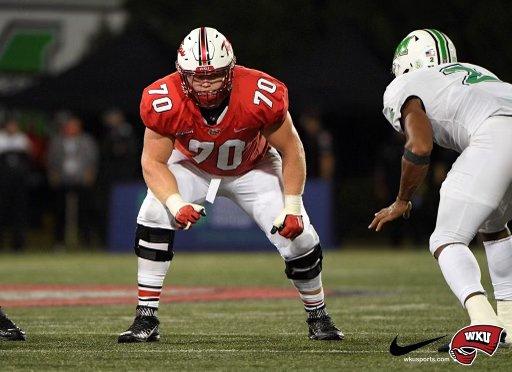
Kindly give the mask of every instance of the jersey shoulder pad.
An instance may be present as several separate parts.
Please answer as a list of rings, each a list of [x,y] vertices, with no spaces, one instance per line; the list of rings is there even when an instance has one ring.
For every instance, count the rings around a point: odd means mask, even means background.
[[[143,91],[140,103],[140,116],[145,126],[150,129],[162,135],[167,136],[169,135],[174,136],[178,130],[181,107],[184,103],[180,79],[178,73],[173,73],[158,80],[146,87]]]
[[[263,72],[256,70],[247,68],[240,66],[235,66],[235,72],[233,93],[239,95],[240,101],[244,107],[243,111],[250,115],[263,129],[274,124],[283,122],[287,113],[289,104],[288,97],[288,90],[285,84],[277,79]]]
[[[401,114],[401,110],[403,105],[410,96],[419,96],[419,93],[415,91],[414,86],[417,82],[409,77],[407,73],[394,79],[386,88],[383,98],[383,114],[396,131],[403,132],[400,124]]]

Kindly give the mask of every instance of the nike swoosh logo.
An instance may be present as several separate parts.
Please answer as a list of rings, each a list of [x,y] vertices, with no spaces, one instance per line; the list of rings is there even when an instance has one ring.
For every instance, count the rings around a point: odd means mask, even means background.
[[[407,354],[422,347],[432,343],[445,337],[446,337],[446,335],[427,340],[412,344],[404,346],[399,346],[397,343],[398,334],[390,345],[389,350],[390,353],[395,356],[399,356]]]
[[[176,133],[176,136],[183,136],[187,134],[190,134],[194,132],[193,128],[192,130],[185,131],[179,132]]]
[[[236,133],[249,129],[249,127],[246,127],[242,128],[235,128],[234,131]]]

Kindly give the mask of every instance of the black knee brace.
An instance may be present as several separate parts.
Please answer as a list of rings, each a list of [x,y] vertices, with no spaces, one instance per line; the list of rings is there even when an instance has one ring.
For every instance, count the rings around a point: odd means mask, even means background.
[[[285,261],[286,266],[285,271],[286,274],[289,279],[307,279],[312,279],[319,275],[322,270],[322,259],[323,259],[321,246],[318,243],[311,251],[306,254],[302,256]]]
[[[137,225],[134,249],[137,256],[146,259],[154,261],[171,261],[174,255],[173,244],[175,232],[169,229],[153,228],[138,224]]]

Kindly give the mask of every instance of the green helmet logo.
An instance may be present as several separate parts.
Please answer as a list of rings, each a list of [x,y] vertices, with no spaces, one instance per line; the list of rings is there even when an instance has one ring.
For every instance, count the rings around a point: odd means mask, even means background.
[[[418,38],[414,35],[410,35],[405,38],[400,42],[395,51],[394,55],[394,59],[400,56],[407,55],[408,53],[408,46],[409,42],[413,39],[417,40]]]

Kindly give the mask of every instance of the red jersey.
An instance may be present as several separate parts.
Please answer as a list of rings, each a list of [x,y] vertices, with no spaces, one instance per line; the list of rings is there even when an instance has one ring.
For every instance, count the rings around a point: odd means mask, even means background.
[[[144,89],[140,106],[140,115],[145,126],[162,135],[172,137],[176,148],[194,162],[196,166],[211,174],[229,176],[240,175],[254,168],[255,164],[264,156],[270,146],[261,132],[266,128],[284,121],[288,108],[288,95],[286,86],[276,79],[262,72],[240,66],[234,66],[232,88],[228,106],[219,117],[215,125],[208,125],[194,101],[186,96],[182,89],[180,75],[176,72],[161,78]]]

